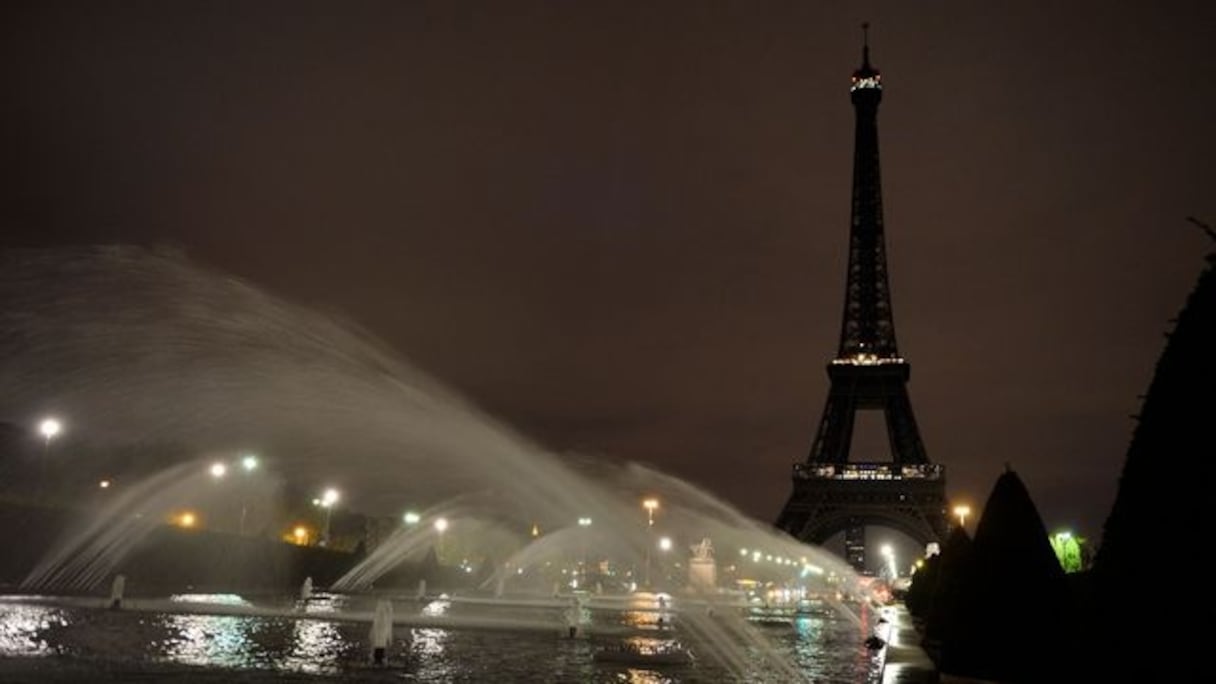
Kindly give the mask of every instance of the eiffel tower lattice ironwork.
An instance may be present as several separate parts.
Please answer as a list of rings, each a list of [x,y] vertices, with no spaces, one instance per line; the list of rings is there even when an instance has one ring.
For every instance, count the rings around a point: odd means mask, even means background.
[[[865,568],[865,526],[874,525],[896,529],[924,544],[943,541],[948,534],[944,466],[930,463],[919,433],[906,387],[911,367],[898,353],[892,311],[884,239],[877,127],[877,111],[882,95],[881,73],[870,64],[868,40],[863,42],[863,63],[852,76],[851,97],[856,117],[855,144],[848,268],[841,336],[837,355],[827,366],[831,388],[811,451],[805,462],[794,465],[792,493],[775,525],[803,542],[819,544],[844,531],[846,559],[858,571]],[[863,410],[882,410],[885,415],[891,462],[856,462],[849,460],[856,414]]]

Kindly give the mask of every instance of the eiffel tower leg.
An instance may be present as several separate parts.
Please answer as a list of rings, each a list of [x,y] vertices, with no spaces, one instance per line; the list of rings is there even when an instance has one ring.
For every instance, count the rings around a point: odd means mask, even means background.
[[[855,396],[846,391],[841,391],[834,385],[830,391],[820,426],[808,461],[815,462],[843,463],[847,462],[852,440],[855,416],[857,409]]]
[[[865,570],[865,526],[860,524],[851,524],[845,531],[845,554],[847,562],[859,573]]]
[[[889,392],[885,409],[891,450],[895,457],[896,462],[903,464],[924,464],[929,462],[919,433],[906,387],[901,383]]]

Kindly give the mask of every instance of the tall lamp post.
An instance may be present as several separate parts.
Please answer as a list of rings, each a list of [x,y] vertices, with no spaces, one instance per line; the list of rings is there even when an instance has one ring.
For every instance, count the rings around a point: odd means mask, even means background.
[[[647,512],[648,527],[647,532],[644,573],[644,585],[649,588],[651,581],[651,551],[650,547],[652,542],[654,519],[654,511],[659,508],[659,501],[655,498],[648,498],[643,501],[643,506]]]
[[[582,576],[582,580],[584,584],[587,582],[587,539],[586,531],[580,534],[581,548],[581,556],[580,565]],[[589,528],[592,524],[592,518],[588,517],[579,517],[577,523],[582,528]]]
[[[243,484],[241,490],[241,499],[242,503],[239,527],[239,533],[242,537],[245,535],[248,504],[247,487]],[[243,457],[241,463],[242,468],[247,475],[256,470],[259,464],[257,457],[251,454]]]
[[[887,569],[892,585],[898,577],[898,572],[894,549],[890,544],[884,544],[881,548],[881,552],[883,556],[887,561]]]
[[[330,488],[325,490],[320,498],[313,499],[313,504],[324,508],[325,512],[324,524],[321,538],[320,545],[328,547],[330,539],[330,528],[332,508],[337,503],[340,498],[339,492],[336,489]]]
[[[968,505],[956,505],[953,509],[954,515],[958,517],[960,528],[965,528],[965,521],[972,511]]]
[[[40,423],[39,428],[40,432],[44,437],[44,453],[40,470],[39,497],[41,499],[45,497],[46,477],[46,473],[48,465],[50,442],[55,437],[62,431],[62,425],[56,418],[46,418]]]
[[[673,548],[673,542],[669,537],[663,536],[658,541],[658,549],[665,554]],[[665,558],[660,560],[661,571],[661,582],[664,587],[667,583],[667,577],[668,571]]]
[[[444,534],[449,525],[448,519],[441,517],[434,521],[434,527],[437,533],[437,537],[436,560],[439,565],[442,565],[443,542]]]

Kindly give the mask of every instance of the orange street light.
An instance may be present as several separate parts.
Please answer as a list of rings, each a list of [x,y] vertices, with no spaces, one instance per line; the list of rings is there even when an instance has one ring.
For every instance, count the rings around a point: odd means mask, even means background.
[[[968,505],[957,505],[953,508],[953,512],[959,519],[959,523],[960,527],[965,527],[965,521],[967,516],[972,512]]]

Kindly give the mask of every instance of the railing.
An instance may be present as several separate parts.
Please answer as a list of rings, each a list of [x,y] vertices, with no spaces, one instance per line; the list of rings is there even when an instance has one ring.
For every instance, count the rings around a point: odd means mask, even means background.
[[[814,462],[794,464],[794,477],[801,479],[864,480],[935,480],[943,478],[945,474],[945,467],[941,464],[852,463],[819,463]]]
[[[850,356],[831,359],[831,365],[860,365],[864,366],[883,365],[897,365],[906,363],[905,359],[901,357],[880,356],[870,353],[858,353]]]

